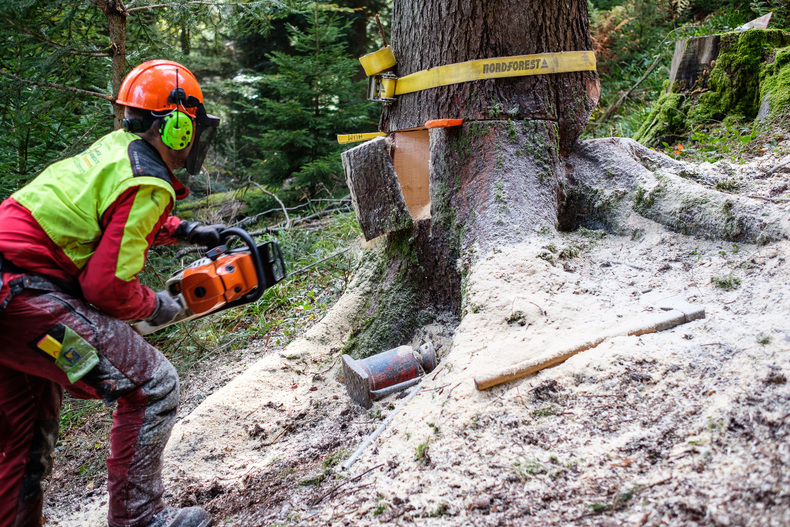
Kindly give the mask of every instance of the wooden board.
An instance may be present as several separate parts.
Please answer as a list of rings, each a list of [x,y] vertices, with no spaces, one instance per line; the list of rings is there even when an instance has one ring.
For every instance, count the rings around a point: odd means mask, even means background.
[[[429,171],[429,130],[420,130],[416,131],[393,133],[393,164],[408,209],[413,220],[417,220],[430,218]]]

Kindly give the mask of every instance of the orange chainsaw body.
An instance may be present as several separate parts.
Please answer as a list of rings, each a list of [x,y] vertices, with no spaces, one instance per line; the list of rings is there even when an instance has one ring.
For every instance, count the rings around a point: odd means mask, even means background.
[[[247,294],[258,285],[254,262],[249,252],[226,254],[214,260],[206,258],[200,260],[185,269],[176,284],[171,284],[171,293],[181,293],[188,309],[195,314],[202,314],[211,312]]]
[[[155,326],[147,320],[136,321],[131,326],[141,335],[147,335],[173,324],[196,319],[221,311],[254,302],[260,299],[264,291],[287,277],[286,268],[279,245],[273,239],[257,245],[248,232],[232,226],[223,230],[220,234],[222,240],[238,239],[246,247],[229,250],[225,244],[210,248],[203,257],[182,270],[176,272],[165,282],[165,290],[182,309],[171,321]]]

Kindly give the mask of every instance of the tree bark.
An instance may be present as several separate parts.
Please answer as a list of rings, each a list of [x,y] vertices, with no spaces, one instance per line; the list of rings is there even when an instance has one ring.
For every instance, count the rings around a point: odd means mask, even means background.
[[[471,60],[540,53],[589,50],[593,47],[588,25],[587,3],[582,0],[572,0],[565,2],[533,0],[444,0],[425,2],[414,0],[395,0],[394,4],[391,43],[397,62],[397,76],[404,76],[424,69]],[[600,91],[598,78],[595,71],[552,75],[540,75],[461,83],[400,96],[396,104],[384,110],[383,121],[386,130],[391,131],[419,126],[429,119],[460,118],[467,120],[542,120],[557,123],[560,134],[559,139],[562,152],[567,153],[583,129],[598,99]]]
[[[349,188],[353,188],[352,203],[359,223],[366,240],[371,240],[388,232],[397,231],[410,227],[412,222],[391,158],[389,140],[384,138],[379,138],[345,152],[342,159]]]
[[[558,206],[562,198],[562,157],[570,152],[599,98],[599,80],[594,71],[466,82],[403,95],[383,112],[383,126],[390,131],[419,126],[429,119],[464,118],[464,126],[431,131],[430,176],[433,221],[448,230],[451,240],[458,242],[455,251],[470,249],[483,254],[498,245],[517,242],[542,229],[556,229]],[[403,0],[393,5],[392,47],[398,62],[397,71],[399,77],[432,67],[478,59],[553,52],[590,50],[592,46],[588,25],[587,4],[581,0],[558,2],[502,0],[445,0],[429,2]]]
[[[108,22],[110,45],[110,54],[112,62],[112,94],[114,100],[118,97],[120,87],[126,73],[126,30],[128,13],[121,0],[97,0],[97,5],[103,12]],[[115,129],[121,128],[124,115],[124,108],[114,103],[114,125]]]

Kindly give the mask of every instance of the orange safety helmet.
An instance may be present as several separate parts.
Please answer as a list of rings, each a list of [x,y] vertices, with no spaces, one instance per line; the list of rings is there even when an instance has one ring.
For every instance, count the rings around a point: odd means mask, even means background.
[[[163,126],[158,129],[163,141],[169,147],[177,150],[186,147],[191,136],[192,147],[186,160],[186,169],[189,174],[195,175],[199,173],[221,119],[206,112],[203,104],[204,98],[198,82],[192,73],[183,66],[175,62],[166,60],[152,60],[143,63],[133,69],[126,77],[122,83],[116,103],[122,105],[150,111],[153,119],[160,117],[164,118]],[[124,127],[128,132],[144,132],[152,123],[133,119],[124,119]],[[194,124],[180,112],[185,112],[193,119]]]
[[[177,109],[179,106],[194,118],[197,112],[197,103],[204,103],[202,91],[194,75],[185,67],[175,62],[167,60],[150,60],[135,67],[125,78],[121,85],[116,103],[120,105],[164,113]],[[197,101],[191,100],[192,104],[183,104],[193,96]]]

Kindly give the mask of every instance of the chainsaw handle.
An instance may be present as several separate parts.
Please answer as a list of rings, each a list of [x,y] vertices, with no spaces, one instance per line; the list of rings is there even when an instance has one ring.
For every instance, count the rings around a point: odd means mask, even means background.
[[[220,232],[220,238],[223,242],[232,237],[238,238],[248,247],[253,261],[258,284],[256,288],[240,298],[223,306],[219,311],[223,311],[236,306],[246,304],[257,301],[262,296],[266,286],[266,278],[264,272],[263,264],[255,242],[251,236],[244,230],[239,228],[229,227]]]

